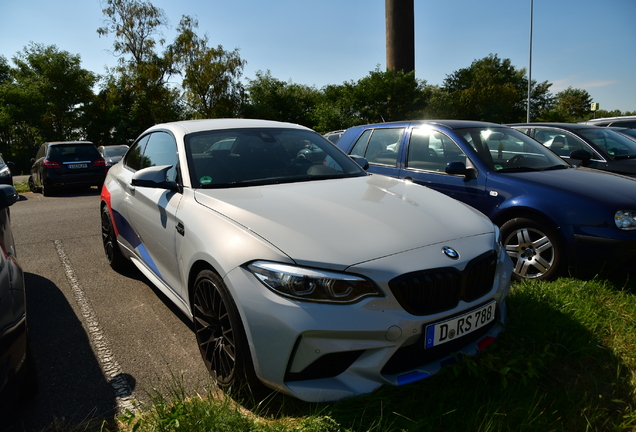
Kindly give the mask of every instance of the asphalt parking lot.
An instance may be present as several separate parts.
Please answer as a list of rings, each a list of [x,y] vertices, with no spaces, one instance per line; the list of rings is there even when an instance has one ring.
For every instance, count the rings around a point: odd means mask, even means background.
[[[171,309],[134,267],[122,274],[115,272],[109,266],[102,251],[98,195],[97,188],[87,193],[61,193],[51,198],[29,192],[21,194],[19,201],[10,208],[19,261],[26,275],[28,312],[28,320],[40,383],[38,395],[30,402],[17,407],[6,431],[39,431],[56,419],[77,423],[93,417],[112,419],[123,410],[148,401],[154,389],[164,391],[176,380],[189,391],[204,391],[209,382],[209,376],[200,357],[188,318]]]

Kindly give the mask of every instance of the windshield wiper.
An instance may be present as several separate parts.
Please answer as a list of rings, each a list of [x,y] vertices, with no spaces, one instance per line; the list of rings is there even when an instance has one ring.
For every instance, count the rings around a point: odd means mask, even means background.
[[[570,168],[566,165],[555,165],[548,167],[540,169],[543,170],[554,170],[565,169]]]
[[[503,172],[507,173],[524,172],[534,172],[539,171],[538,169],[530,167],[510,167],[506,168],[503,168],[499,170],[495,171],[500,173]]]
[[[631,155],[632,154],[628,155],[617,155],[613,157],[616,159],[629,159],[636,158],[636,155]]]

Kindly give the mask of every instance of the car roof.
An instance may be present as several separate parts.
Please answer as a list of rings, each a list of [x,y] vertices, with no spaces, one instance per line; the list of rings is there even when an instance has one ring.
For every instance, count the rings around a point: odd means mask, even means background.
[[[251,128],[288,128],[310,130],[309,128],[296,124],[266,120],[248,119],[205,119],[201,120],[192,120],[173,122],[158,124],[148,129],[147,131],[160,129],[179,130],[183,135],[187,134],[212,130]]]
[[[616,116],[614,117],[609,117],[592,119],[584,122],[578,122],[584,124],[592,124],[601,123],[603,124],[608,123],[612,123],[612,124],[631,121],[636,121],[636,116]]]
[[[78,145],[76,144],[87,145],[95,145],[91,142],[87,141],[55,141],[53,142],[49,142],[43,143],[50,146],[53,145],[64,145],[73,144]]]
[[[493,127],[506,127],[505,125],[471,120],[411,120],[407,121],[399,121],[380,123],[357,126],[362,128],[375,127],[395,127],[409,125],[438,125],[453,129],[457,129],[488,126]]]
[[[574,130],[587,129],[598,127],[593,125],[588,124],[570,123],[548,122],[535,122],[533,123],[521,123],[507,124],[507,126],[514,127],[523,126],[532,128],[533,127],[552,127],[566,129]]]

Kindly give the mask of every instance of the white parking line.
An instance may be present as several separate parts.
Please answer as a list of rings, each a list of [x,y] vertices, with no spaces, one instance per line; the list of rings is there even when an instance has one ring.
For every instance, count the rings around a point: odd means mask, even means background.
[[[122,414],[127,410],[136,411],[136,402],[132,394],[132,390],[113,355],[108,342],[93,310],[76,276],[70,261],[63,248],[61,240],[55,240],[54,244],[59,258],[64,268],[65,273],[72,290],[76,302],[80,309],[88,330],[88,335],[96,355],[101,368],[107,380],[113,388],[115,392],[118,414]]]

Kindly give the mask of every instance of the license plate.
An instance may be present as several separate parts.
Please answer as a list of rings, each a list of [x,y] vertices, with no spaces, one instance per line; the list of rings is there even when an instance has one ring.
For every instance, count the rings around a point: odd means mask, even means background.
[[[468,313],[443,322],[432,324],[427,326],[425,331],[426,339],[426,348],[430,348],[441,345],[475,331],[495,320],[496,300],[485,305]]]
[[[66,166],[70,169],[78,169],[87,168],[88,166],[88,164],[70,164]]]

